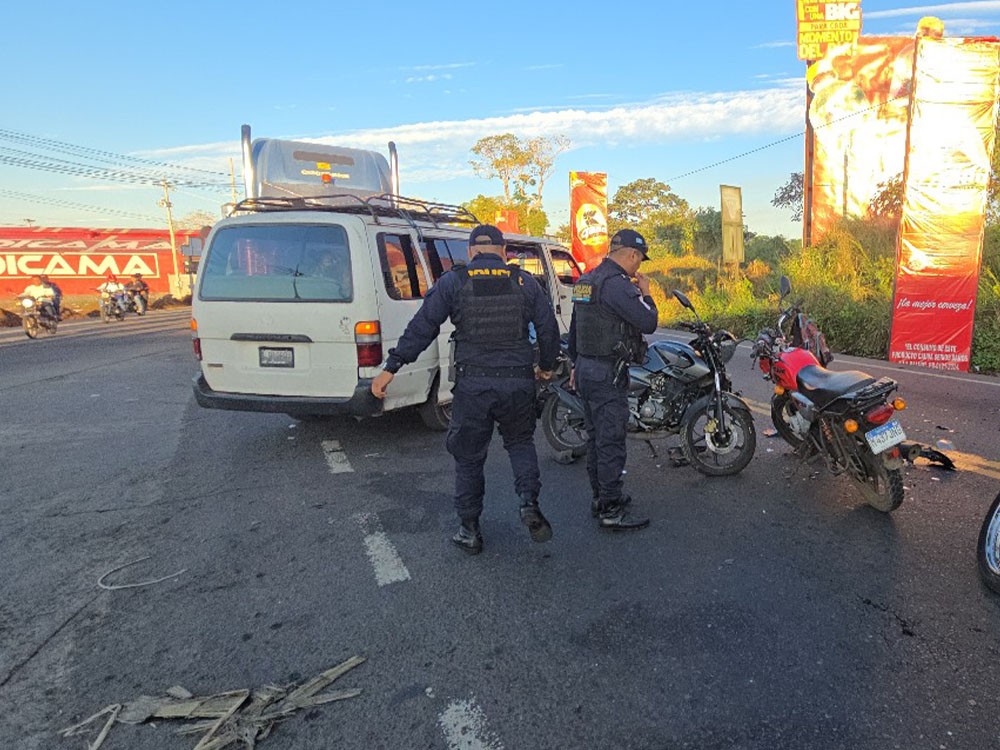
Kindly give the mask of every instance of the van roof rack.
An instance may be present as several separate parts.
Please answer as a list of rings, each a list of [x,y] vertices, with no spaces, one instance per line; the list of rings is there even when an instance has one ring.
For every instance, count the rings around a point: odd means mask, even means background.
[[[315,211],[369,214],[377,224],[380,217],[402,219],[412,224],[416,221],[425,221],[439,227],[441,223],[474,225],[480,223],[475,215],[463,207],[386,194],[363,197],[351,194],[342,193],[322,196],[296,197],[262,197],[245,199],[234,206],[231,213],[248,212]]]

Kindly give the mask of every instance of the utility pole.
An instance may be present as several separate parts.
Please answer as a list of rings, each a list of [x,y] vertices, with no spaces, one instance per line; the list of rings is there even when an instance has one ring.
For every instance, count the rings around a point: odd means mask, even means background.
[[[174,228],[171,209],[172,205],[169,198],[169,185],[165,178],[161,182],[164,192],[164,198],[158,201],[158,205],[166,210],[167,219],[173,262],[175,284],[175,288],[177,293],[177,299],[181,298],[181,285],[177,257],[177,252]]]
[[[22,221],[24,221],[26,226],[30,228],[34,226],[36,222],[34,219],[26,218]]]

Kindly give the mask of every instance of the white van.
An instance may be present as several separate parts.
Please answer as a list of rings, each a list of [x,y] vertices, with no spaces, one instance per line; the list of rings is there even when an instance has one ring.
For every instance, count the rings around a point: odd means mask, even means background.
[[[447,428],[452,385],[449,379],[451,323],[444,325],[437,341],[397,375],[383,403],[369,394],[370,383],[435,280],[452,266],[467,262],[467,238],[477,219],[463,209],[382,194],[364,195],[364,189],[345,190],[343,184],[309,196],[295,183],[296,196],[265,195],[242,201],[234,215],[217,223],[208,236],[193,297],[193,345],[202,369],[193,382],[197,403],[207,408],[286,413],[297,418],[325,415],[373,416],[385,411],[418,405],[425,424],[435,429]],[[571,288],[582,271],[567,249],[551,240],[513,235],[508,237],[508,258],[533,274],[549,292],[562,332],[569,329]],[[344,182],[348,165],[342,149],[337,162],[318,145],[287,142],[290,152],[309,156],[301,172],[337,173],[336,181]],[[249,189],[259,192],[262,182]]]

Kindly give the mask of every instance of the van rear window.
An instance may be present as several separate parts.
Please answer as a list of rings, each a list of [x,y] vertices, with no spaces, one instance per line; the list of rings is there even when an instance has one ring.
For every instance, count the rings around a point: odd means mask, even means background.
[[[353,300],[353,278],[346,230],[340,225],[301,225],[270,224],[225,227],[217,232],[201,265],[200,300],[312,301],[347,302]]]

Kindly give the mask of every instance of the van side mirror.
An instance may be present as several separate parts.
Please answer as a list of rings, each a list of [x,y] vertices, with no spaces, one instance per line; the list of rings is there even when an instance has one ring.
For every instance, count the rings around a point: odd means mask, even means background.
[[[787,276],[783,275],[780,278],[779,286],[780,290],[780,298],[783,299],[790,294],[791,290],[791,285],[790,281]]]

